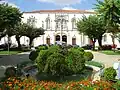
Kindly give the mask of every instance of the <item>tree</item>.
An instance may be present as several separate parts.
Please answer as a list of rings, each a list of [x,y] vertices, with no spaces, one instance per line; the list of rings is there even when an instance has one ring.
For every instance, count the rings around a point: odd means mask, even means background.
[[[30,48],[31,48],[33,40],[38,37],[41,37],[39,36],[44,34],[44,29],[42,28],[36,28],[32,26],[28,25],[27,26],[25,30],[24,36],[27,36],[29,39],[30,40],[29,43]]]
[[[8,36],[9,37],[13,35],[13,31],[12,33],[14,27],[17,23],[21,22],[22,14],[19,10],[20,9],[10,6],[9,5],[4,3],[5,4],[0,4],[0,27],[1,37],[3,33],[4,35],[3,31],[5,31]]]
[[[25,33],[26,30],[28,25],[24,23],[19,23],[16,25],[15,26],[13,30],[14,35],[15,35],[16,40],[18,44],[18,48],[21,48],[20,39]]]
[[[105,0],[103,1],[97,0],[98,4],[96,4],[96,8],[95,8],[99,15],[103,16],[104,18],[105,24],[106,22],[107,31],[108,33],[112,33],[111,37],[112,39],[113,45],[115,45],[115,39],[116,35],[120,30],[119,29],[119,25],[117,24],[120,24],[120,18],[119,20],[120,16],[120,0]]]
[[[92,40],[93,44],[93,48],[94,50],[96,40],[97,38],[99,42],[99,46],[102,46],[102,36],[106,31],[105,27],[103,26],[105,26],[103,21],[102,18],[100,18],[95,15],[93,16],[88,16],[90,17],[83,16],[83,18],[82,19],[78,21],[77,25],[78,29],[79,32],[84,34],[87,35],[88,35],[88,37]]]

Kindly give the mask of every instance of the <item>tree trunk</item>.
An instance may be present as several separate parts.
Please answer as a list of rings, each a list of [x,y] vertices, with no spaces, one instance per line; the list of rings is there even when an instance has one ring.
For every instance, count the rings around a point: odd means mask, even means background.
[[[102,37],[101,35],[98,39],[99,47],[102,48]]]
[[[22,49],[21,48],[20,39],[20,36],[16,36],[16,40],[18,44],[18,48]]]
[[[29,46],[31,50],[33,39],[34,38],[30,38],[29,45]]]

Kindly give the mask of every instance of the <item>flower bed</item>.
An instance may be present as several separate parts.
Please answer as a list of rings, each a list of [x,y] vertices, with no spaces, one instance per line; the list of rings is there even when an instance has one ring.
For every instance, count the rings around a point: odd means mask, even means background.
[[[99,81],[93,81],[90,79],[76,82],[70,81],[72,82],[60,83],[53,82],[51,81],[52,82],[41,81],[37,81],[31,78],[27,79],[13,78],[8,78],[8,79],[0,84],[0,90],[22,90],[20,89],[27,90],[118,90],[118,89],[120,85],[120,84],[118,84],[101,80]]]

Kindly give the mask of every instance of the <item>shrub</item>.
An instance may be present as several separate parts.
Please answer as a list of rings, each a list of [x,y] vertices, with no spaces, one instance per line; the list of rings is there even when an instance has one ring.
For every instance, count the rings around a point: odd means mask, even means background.
[[[71,48],[69,51],[67,56],[66,57],[66,61],[70,70],[71,70],[75,73],[79,73],[84,69],[85,65],[85,60],[83,56],[83,53],[81,52],[77,49]]]
[[[50,47],[46,50],[41,50],[39,53],[39,55],[36,60],[38,67],[40,72],[43,71],[47,61],[45,61],[49,58],[48,57],[54,53],[60,52],[60,50],[59,46],[52,46]]]
[[[69,44],[70,45],[67,45],[68,50],[69,49],[73,47],[73,46]]]
[[[62,46],[58,47],[60,46],[52,46],[50,47],[46,50],[41,50],[39,53],[39,55],[36,60],[38,68],[39,68],[39,73],[42,72],[47,72],[49,74],[60,76],[69,75],[75,73],[80,73],[84,68],[85,64],[85,60],[83,54],[83,49],[73,48],[72,48],[68,50],[66,47]]]
[[[66,64],[64,55],[63,55],[59,53],[56,53],[52,54],[52,55],[48,57],[47,61],[48,67],[48,71],[46,71],[50,74],[58,76],[62,76],[66,75],[67,71],[66,73],[67,64]]]
[[[84,52],[84,49],[79,47],[78,50],[82,52]]]
[[[36,51],[31,51],[31,53],[29,55],[29,59],[33,61],[37,58],[38,54]]]
[[[42,50],[45,50],[49,48],[47,46],[43,45],[44,46],[39,46],[36,51],[39,52]]]
[[[116,70],[112,67],[108,67],[110,68],[106,68],[104,71],[103,76],[105,80],[115,80],[116,74],[117,76]]]
[[[103,45],[102,48],[102,50],[112,50],[112,46],[110,45]]]
[[[87,45],[80,47],[86,50],[92,50],[93,46],[94,45],[91,45],[87,44]]]
[[[85,60],[87,61],[91,61],[93,58],[94,57],[92,53],[90,52],[85,52],[84,55]]]
[[[5,72],[6,73],[4,73],[6,77],[12,77],[16,76],[16,69],[13,67],[8,67]]]

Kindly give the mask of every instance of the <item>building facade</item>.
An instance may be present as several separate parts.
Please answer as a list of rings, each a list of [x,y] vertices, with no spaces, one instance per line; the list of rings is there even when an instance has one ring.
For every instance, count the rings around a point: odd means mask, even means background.
[[[32,25],[35,27],[39,28],[41,27],[45,30],[45,34],[35,39],[34,38],[33,45],[36,46],[43,44],[54,44],[58,41],[62,42],[66,42],[67,44],[74,45],[85,46],[83,45],[89,44],[91,43],[89,38],[81,33],[78,32],[76,24],[78,20],[82,18],[84,16],[89,17],[87,16],[92,15],[96,13],[90,11],[84,10],[38,10],[40,11],[25,12],[23,13],[23,17],[22,22]],[[102,43],[105,44],[112,44],[112,40],[110,36],[110,34],[104,34],[103,37]],[[29,38],[28,38],[24,36],[20,38],[21,44],[28,45],[29,43]],[[18,44],[17,43],[14,36],[12,38],[11,36],[12,43]],[[0,41],[2,42],[6,42],[7,40],[7,38],[4,38]],[[119,43],[117,39],[115,41],[116,45],[119,46]],[[96,40],[96,45],[98,45],[97,41]]]
[[[42,35],[34,40],[34,46],[37,46],[41,44],[54,44],[58,41],[68,43],[66,44],[77,45],[82,46],[86,44],[89,44],[90,42],[87,36],[84,35],[79,33],[77,30],[77,28],[76,24],[79,19],[82,18],[83,15],[88,16],[92,14],[94,14],[94,12],[87,11],[83,10],[39,10],[41,11],[25,12],[24,11],[23,17],[24,17],[22,21],[25,23],[31,24],[35,27],[40,27],[44,28],[45,32],[45,33],[46,34]]]

